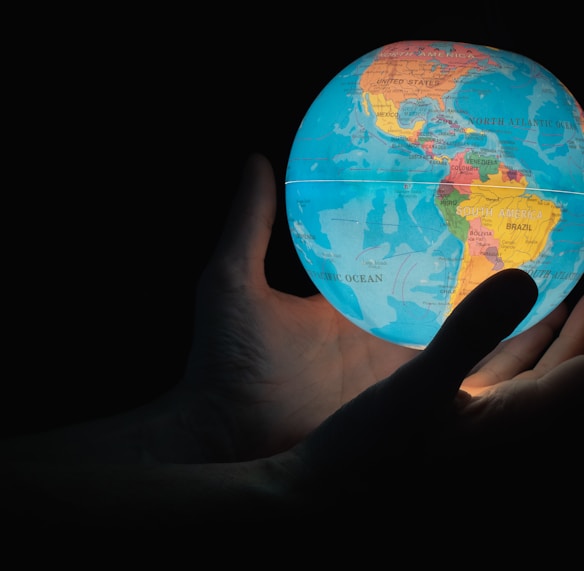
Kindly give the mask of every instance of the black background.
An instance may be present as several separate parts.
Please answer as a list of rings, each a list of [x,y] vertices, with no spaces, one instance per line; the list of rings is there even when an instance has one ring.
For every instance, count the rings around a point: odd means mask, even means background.
[[[284,176],[289,149],[300,122],[310,103],[337,72],[370,50],[395,41],[413,39],[440,39],[485,44],[522,53],[542,64],[562,80],[582,103],[581,49],[576,14],[548,6],[536,13],[490,1],[471,16],[461,4],[439,9],[416,2],[403,11],[386,4],[318,10],[297,4],[271,10],[247,6],[211,8],[200,14],[188,10],[89,14],[77,15],[73,24],[52,24],[37,37],[31,32],[20,41],[13,80],[4,83],[12,103],[4,109],[14,127],[5,165],[4,218],[5,347],[1,407],[2,433],[8,435],[38,430],[127,410],[169,389],[181,376],[190,344],[197,279],[217,239],[245,158],[251,151],[263,151],[273,163],[278,181],[280,206],[267,261],[268,278],[274,287],[303,295],[313,291],[291,247],[282,204]]]

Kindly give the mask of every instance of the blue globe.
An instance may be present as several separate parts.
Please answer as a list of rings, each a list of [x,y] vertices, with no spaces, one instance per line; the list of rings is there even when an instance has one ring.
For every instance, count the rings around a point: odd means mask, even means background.
[[[429,343],[453,308],[482,281],[505,268],[520,268],[532,276],[540,291],[536,304],[512,334],[516,335],[548,315],[574,287],[584,270],[584,112],[566,86],[544,67],[522,55],[485,46],[454,42],[417,40],[393,43],[369,52],[343,69],[327,84],[309,108],[293,140],[286,173],[286,211],[293,243],[305,270],[324,297],[350,321],[375,336],[406,346],[422,348]],[[476,315],[476,328],[479,336],[482,316]]]

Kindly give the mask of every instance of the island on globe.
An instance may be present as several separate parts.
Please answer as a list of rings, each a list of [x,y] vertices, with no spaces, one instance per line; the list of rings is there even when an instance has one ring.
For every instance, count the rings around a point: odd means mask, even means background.
[[[456,42],[415,40],[392,43],[369,52],[343,69],[326,85],[309,108],[292,143],[285,179],[286,213],[293,243],[305,270],[319,291],[344,317],[373,335],[401,345],[425,348],[455,306],[482,281],[505,268],[520,268],[533,277],[540,292],[535,306],[513,332],[513,336],[538,322],[562,301],[584,273],[584,115],[581,107],[566,86],[548,70],[526,56],[490,47]],[[483,316],[475,315],[478,335]]]

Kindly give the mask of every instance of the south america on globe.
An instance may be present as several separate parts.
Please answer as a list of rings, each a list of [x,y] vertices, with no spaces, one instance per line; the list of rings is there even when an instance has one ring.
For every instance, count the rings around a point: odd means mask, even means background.
[[[517,334],[546,317],[571,292],[584,270],[584,113],[569,89],[548,70],[528,57],[491,47],[458,42],[414,40],[389,44],[367,53],[340,71],[321,91],[302,120],[291,147],[285,179],[286,213],[294,246],[309,277],[323,296],[347,319],[373,335],[401,345],[424,348],[456,305],[474,288],[490,276],[506,268],[520,268],[533,277],[540,291],[536,304],[511,335]],[[476,315],[477,335],[484,316]]]

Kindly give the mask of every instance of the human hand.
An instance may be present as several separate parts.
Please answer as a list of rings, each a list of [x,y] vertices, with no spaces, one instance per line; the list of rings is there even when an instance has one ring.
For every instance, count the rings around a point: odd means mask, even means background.
[[[320,295],[302,298],[275,290],[265,280],[264,259],[275,214],[275,184],[271,167],[264,156],[254,156],[250,160],[223,236],[199,284],[195,340],[183,388],[194,391],[193,402],[203,403],[204,427],[215,439],[207,448],[209,460],[240,460],[269,455],[286,449],[298,442],[344,404],[418,355],[419,351],[390,343],[372,336],[349,322]],[[574,370],[582,366],[584,347],[584,306],[582,300],[570,314],[565,303],[539,324],[519,336],[503,342],[479,362],[466,361],[470,375],[465,379],[457,402],[460,416],[447,442],[491,432],[504,425],[519,428],[517,419],[526,417],[528,402],[532,411],[555,407],[571,391],[577,391]],[[469,334],[484,333],[475,327]]]
[[[584,404],[584,299],[582,295],[583,277],[570,296],[542,321],[523,333],[501,343],[478,363],[464,380],[448,421],[434,437],[430,447],[432,457],[451,464],[480,466],[483,481],[493,484],[501,478],[501,470],[527,476],[545,467],[549,483],[555,475],[549,473],[552,465],[566,490],[570,490],[569,480],[582,471],[573,450],[580,446],[583,425],[581,411]]]
[[[426,349],[387,378],[368,389],[332,415],[293,449],[307,468],[306,487],[312,487],[316,503],[329,501],[328,508],[339,506],[344,514],[350,505],[375,505],[438,510],[453,506],[452,499],[465,490],[479,492],[483,500],[527,502],[526,508],[554,504],[565,492],[574,504],[580,487],[581,463],[574,447],[581,447],[582,421],[581,409],[584,402],[584,299],[580,289],[536,327],[507,341],[499,342],[511,333],[536,300],[537,288],[529,276],[520,270],[503,270],[476,288],[455,310]],[[527,496],[521,493],[525,477],[531,478],[544,468],[547,482],[534,491],[532,485],[526,485]],[[484,315],[478,336],[476,314]]]
[[[503,270],[476,289],[457,307],[424,352],[409,349],[380,340],[350,324],[319,295],[301,299],[269,288],[264,273],[264,257],[274,216],[275,200],[273,177],[266,159],[253,157],[223,238],[200,282],[194,344],[184,381],[159,401],[115,418],[94,422],[5,447],[5,457],[24,464],[13,463],[5,479],[20,501],[36,488],[47,502],[46,513],[53,519],[54,498],[63,498],[76,509],[63,517],[120,524],[173,525],[211,518],[247,519],[306,513],[302,508],[326,509],[339,498],[341,510],[365,490],[369,499],[394,501],[399,480],[424,458],[468,452],[468,442],[510,440],[570,405],[581,406],[584,374],[583,303],[563,304],[535,328],[503,342],[531,307],[538,294],[534,282],[522,270]],[[437,479],[434,473],[421,472],[424,488]],[[478,313],[483,316],[479,331],[475,322]]]
[[[279,452],[298,442],[342,405],[416,355],[418,351],[378,339],[350,323],[319,294],[304,298],[274,290],[265,279],[264,260],[276,212],[276,187],[271,166],[263,155],[251,157],[220,242],[199,283],[194,343],[184,383],[194,389],[193,401],[205,403],[207,432],[214,432],[212,460],[242,460]]]

